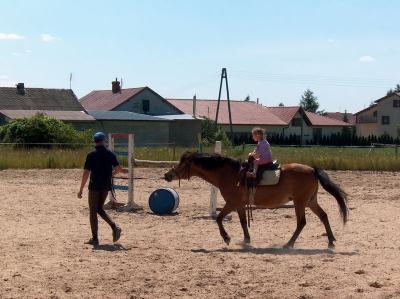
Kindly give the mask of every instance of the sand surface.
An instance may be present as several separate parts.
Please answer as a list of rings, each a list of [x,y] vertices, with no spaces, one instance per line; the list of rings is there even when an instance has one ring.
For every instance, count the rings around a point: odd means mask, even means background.
[[[254,210],[250,231],[252,239],[251,247],[241,246],[243,236],[237,214],[232,212],[232,219],[223,222],[232,239],[229,247],[222,241],[216,222],[206,217],[209,212],[210,185],[197,177],[187,181],[168,183],[163,180],[135,180],[135,202],[144,207],[143,211],[134,213],[109,210],[110,216],[124,229],[120,241],[113,245],[110,229],[103,220],[99,220],[100,246],[96,248],[82,243],[91,238],[86,189],[82,200],[76,198],[83,170],[2,170],[0,174],[1,205],[0,224],[2,235],[0,246],[0,298],[231,298],[400,298],[400,173],[328,172],[332,180],[340,185],[349,195],[350,216],[347,225],[343,227],[335,200],[320,187],[319,202],[328,215],[336,240],[336,249],[328,249],[324,227],[314,214],[307,210],[307,224],[297,241],[293,249],[281,249],[295,230],[296,218],[292,207],[269,210]],[[178,191],[180,203],[175,213],[164,216],[154,215],[147,202],[152,192],[164,186]],[[157,178],[162,176],[167,169],[137,169],[135,174],[140,177]],[[127,192],[119,191],[116,197],[123,202],[127,202]],[[218,207],[222,207],[224,200],[218,195]]]

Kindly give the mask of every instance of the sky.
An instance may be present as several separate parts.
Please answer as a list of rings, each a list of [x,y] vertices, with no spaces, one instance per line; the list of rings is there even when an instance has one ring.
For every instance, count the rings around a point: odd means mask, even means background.
[[[147,86],[165,98],[183,98],[218,99],[222,69],[226,69],[227,80],[223,78],[220,100],[227,100],[226,80],[228,84],[229,100],[244,100],[247,96],[265,106],[296,106],[307,89],[311,89],[319,104],[319,111],[356,113],[366,108],[374,101],[385,96],[388,90],[400,83],[400,0],[347,0],[343,1],[317,0],[290,1],[248,0],[139,0],[0,0],[0,87],[13,87],[18,83],[24,83],[26,88],[71,88],[79,99],[94,90],[111,90],[111,82],[117,79],[122,82],[122,89]]]

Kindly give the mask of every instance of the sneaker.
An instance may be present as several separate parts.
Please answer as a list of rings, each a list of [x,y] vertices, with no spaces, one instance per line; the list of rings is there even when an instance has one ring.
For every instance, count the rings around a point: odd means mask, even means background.
[[[96,239],[91,238],[90,240],[84,243],[85,244],[94,245],[92,246],[97,246],[99,245],[99,241],[100,240]]]
[[[117,242],[120,238],[120,237],[122,230],[121,228],[117,226],[113,231],[113,242]]]

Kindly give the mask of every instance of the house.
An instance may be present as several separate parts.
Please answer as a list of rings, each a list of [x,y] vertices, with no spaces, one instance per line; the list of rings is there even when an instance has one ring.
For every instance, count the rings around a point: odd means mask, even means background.
[[[229,101],[230,105],[231,117],[229,115],[228,101],[220,101],[217,123],[229,136],[231,132],[230,118],[232,119],[232,134],[237,138],[250,133],[253,127],[258,126],[264,128],[269,136],[281,134],[285,137],[291,135],[302,137],[301,142],[303,145],[311,141],[315,137],[329,136],[333,133],[341,132],[343,127],[352,126],[348,123],[326,117],[305,111],[299,106],[293,106],[265,107],[257,103],[250,101]],[[205,116],[215,121],[218,103],[218,100],[196,100],[195,107],[192,99],[167,99],[167,101],[181,111],[187,114],[193,113],[195,109],[196,115],[201,117]]]
[[[85,110],[71,89],[56,89],[34,88],[25,88],[24,83],[18,83],[17,88],[9,87],[0,87],[0,125],[4,125],[14,118],[30,117],[39,112],[62,121],[73,125],[76,130],[84,130],[92,127],[95,122],[94,118],[87,114]]]
[[[109,90],[95,90],[80,99],[80,104],[88,111],[90,115],[100,121],[102,130],[106,132],[110,132],[131,133],[135,135],[135,142],[144,144],[145,143],[159,144],[166,143],[175,143],[182,146],[191,146],[198,143],[198,135],[201,131],[201,119],[187,115],[172,105],[162,97],[148,87],[128,88],[122,89],[118,80],[116,79]]]
[[[400,124],[400,93],[396,92],[387,95],[375,101],[373,105],[355,113],[357,134],[366,137],[373,135],[378,136],[388,135],[394,138],[398,137],[398,134],[396,125]]]

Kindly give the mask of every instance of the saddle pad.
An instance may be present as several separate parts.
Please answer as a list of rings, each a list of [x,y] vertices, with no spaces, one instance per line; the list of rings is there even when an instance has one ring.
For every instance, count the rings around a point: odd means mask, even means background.
[[[278,170],[268,170],[264,171],[261,179],[258,185],[260,186],[263,185],[275,185],[279,183],[280,173],[281,173],[281,169],[276,169]]]

